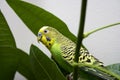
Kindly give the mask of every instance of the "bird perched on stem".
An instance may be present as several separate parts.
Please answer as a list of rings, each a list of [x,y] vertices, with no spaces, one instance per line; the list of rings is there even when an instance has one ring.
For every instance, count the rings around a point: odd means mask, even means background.
[[[38,32],[38,36],[37,38],[38,42],[42,42],[50,51],[54,60],[55,60],[55,63],[56,61],[59,65],[60,66],[65,70],[69,72],[73,72],[73,66],[75,65],[74,58],[75,53],[76,43],[73,42],[73,41],[66,37],[54,28],[52,27],[47,26],[43,26]],[[80,63],[88,65],[94,65],[99,67],[103,67],[103,63],[101,62],[93,56],[83,47],[81,47],[80,50],[80,52],[78,64]],[[80,71],[86,72],[98,77],[104,80],[114,80],[114,77],[112,77],[106,73],[103,72],[92,68],[86,67],[82,66],[84,67],[80,67]]]

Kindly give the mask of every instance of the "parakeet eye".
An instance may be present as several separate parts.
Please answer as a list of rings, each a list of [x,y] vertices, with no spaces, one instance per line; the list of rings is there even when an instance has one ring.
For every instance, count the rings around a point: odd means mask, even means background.
[[[48,33],[49,31],[48,30],[44,30],[44,33]]]
[[[40,33],[38,33],[38,36],[41,37],[43,35]]]

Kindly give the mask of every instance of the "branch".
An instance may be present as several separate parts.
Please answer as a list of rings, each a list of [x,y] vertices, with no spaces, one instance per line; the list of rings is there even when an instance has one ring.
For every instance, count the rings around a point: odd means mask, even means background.
[[[74,61],[77,63],[78,63],[79,55],[80,55],[79,52],[80,48],[82,44],[83,36],[84,27],[85,21],[86,12],[87,0],[82,0],[81,11],[80,21],[79,26],[78,36],[77,41],[76,49],[75,53],[75,57]],[[78,66],[75,66],[74,68],[74,72],[73,79],[76,80],[77,80],[78,76]]]
[[[118,25],[120,25],[120,22],[112,24],[105,26],[101,27],[91,31],[86,33],[84,33],[84,38],[86,38],[90,35],[98,31],[111,27]]]

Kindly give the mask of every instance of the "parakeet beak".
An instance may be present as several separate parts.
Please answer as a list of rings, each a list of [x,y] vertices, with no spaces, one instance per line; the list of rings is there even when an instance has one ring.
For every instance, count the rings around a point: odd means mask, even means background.
[[[40,37],[37,37],[38,44],[40,41]]]

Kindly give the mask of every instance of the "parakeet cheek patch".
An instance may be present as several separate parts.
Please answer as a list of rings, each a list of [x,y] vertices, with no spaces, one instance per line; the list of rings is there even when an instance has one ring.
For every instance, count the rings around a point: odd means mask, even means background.
[[[47,41],[51,41],[51,38],[47,37],[46,38]]]

